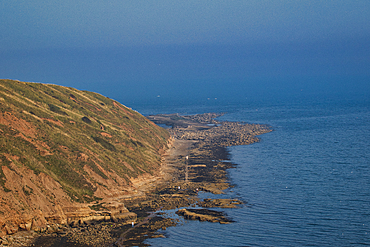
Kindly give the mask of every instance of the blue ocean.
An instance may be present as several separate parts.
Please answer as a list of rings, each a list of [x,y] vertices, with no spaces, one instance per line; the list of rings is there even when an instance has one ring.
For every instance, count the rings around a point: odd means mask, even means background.
[[[145,243],[154,246],[370,246],[370,99],[360,95],[343,95],[331,96],[317,95],[313,96],[280,98],[246,99],[240,102],[209,99],[203,101],[172,104],[159,101],[140,105],[133,104],[132,108],[145,115],[163,113],[194,114],[208,112],[226,112],[219,120],[267,124],[273,128],[273,132],[259,136],[262,141],[251,145],[229,147],[230,161],[238,165],[229,170],[229,180],[233,186],[220,196],[201,192],[201,197],[239,198],[246,203],[239,208],[222,210],[236,223],[224,225],[213,223],[181,220],[179,226],[171,227],[162,232],[167,238],[148,239]]]
[[[240,208],[224,211],[236,222],[228,225],[191,221],[184,221],[176,227],[171,227],[162,233],[167,238],[149,239],[145,243],[156,246],[370,246],[370,80],[370,52],[368,39],[350,39],[346,40],[328,40],[322,43],[306,42],[274,44],[270,43],[235,45],[173,45],[118,47],[114,48],[52,49],[1,51],[0,72],[1,78],[50,83],[96,92],[114,99],[144,115],[167,113],[192,114],[211,112],[223,112],[222,120],[267,124],[275,131],[260,136],[261,142],[252,145],[229,147],[230,161],[238,165],[229,171],[229,179],[233,187],[221,195],[226,198],[238,198],[246,203]],[[201,194],[202,197],[213,197],[208,194]]]

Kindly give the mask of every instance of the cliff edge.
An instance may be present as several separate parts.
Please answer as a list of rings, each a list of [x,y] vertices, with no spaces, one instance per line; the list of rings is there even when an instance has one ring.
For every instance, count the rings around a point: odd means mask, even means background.
[[[128,211],[118,199],[136,193],[137,186],[154,179],[159,175],[161,166],[161,156],[167,148],[170,138],[169,133],[136,112],[113,100],[99,94],[50,84],[32,83],[0,79],[0,236],[23,230],[47,231],[59,224],[81,224],[88,221],[119,220],[134,220],[136,215]]]

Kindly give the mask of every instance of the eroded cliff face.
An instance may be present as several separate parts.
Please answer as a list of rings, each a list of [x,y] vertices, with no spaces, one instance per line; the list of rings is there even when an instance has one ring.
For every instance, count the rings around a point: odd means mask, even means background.
[[[145,117],[113,100],[98,94],[54,85],[21,82],[10,80],[0,80],[0,235],[11,234],[21,230],[35,229],[41,231],[47,230],[54,224],[78,224],[89,221],[130,220],[135,218],[118,199],[136,193],[136,186],[152,180],[160,174],[161,156],[167,147],[169,139],[168,132],[149,121]]]

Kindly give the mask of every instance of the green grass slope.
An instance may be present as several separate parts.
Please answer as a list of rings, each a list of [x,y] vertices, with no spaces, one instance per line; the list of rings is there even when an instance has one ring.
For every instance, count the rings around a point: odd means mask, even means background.
[[[14,193],[4,171],[15,171],[19,168],[30,170],[36,176],[42,173],[55,180],[72,200],[78,202],[89,202],[97,199],[101,193],[97,193],[98,188],[105,190],[115,186],[130,186],[131,179],[144,174],[155,174],[160,166],[161,153],[166,146],[169,136],[168,132],[154,124],[138,113],[113,100],[99,94],[50,84],[32,83],[9,80],[0,80],[0,193]],[[35,191],[31,187],[24,185],[21,191],[23,195],[30,196]]]

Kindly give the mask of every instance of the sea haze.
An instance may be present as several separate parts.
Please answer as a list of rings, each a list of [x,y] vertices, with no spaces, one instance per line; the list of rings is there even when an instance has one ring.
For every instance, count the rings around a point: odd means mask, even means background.
[[[224,210],[236,223],[225,225],[203,222],[185,221],[182,225],[170,228],[162,232],[167,238],[146,240],[146,243],[156,246],[365,246],[370,245],[370,145],[368,141],[370,134],[370,100],[366,97],[317,97],[252,100],[222,106],[212,104],[188,107],[170,106],[159,108],[165,112],[194,113],[208,111],[221,111],[228,112],[219,120],[240,121],[269,124],[275,131],[260,136],[261,142],[245,146],[230,147],[230,160],[238,166],[229,170],[229,178],[234,187],[226,191],[224,198],[239,198],[247,203],[240,208]],[[155,106],[149,104],[147,110],[158,114]],[[205,193],[201,197],[215,196]]]
[[[261,98],[302,94],[306,95],[317,94],[341,94],[370,92],[370,55],[369,38],[355,39],[343,39],[339,41],[313,42],[258,43],[226,45],[171,45],[116,47],[112,48],[74,48],[1,51],[0,77],[28,81],[52,83],[84,90],[94,91],[115,99],[126,105],[161,101],[165,104],[198,100],[219,99],[239,101],[246,98]]]

